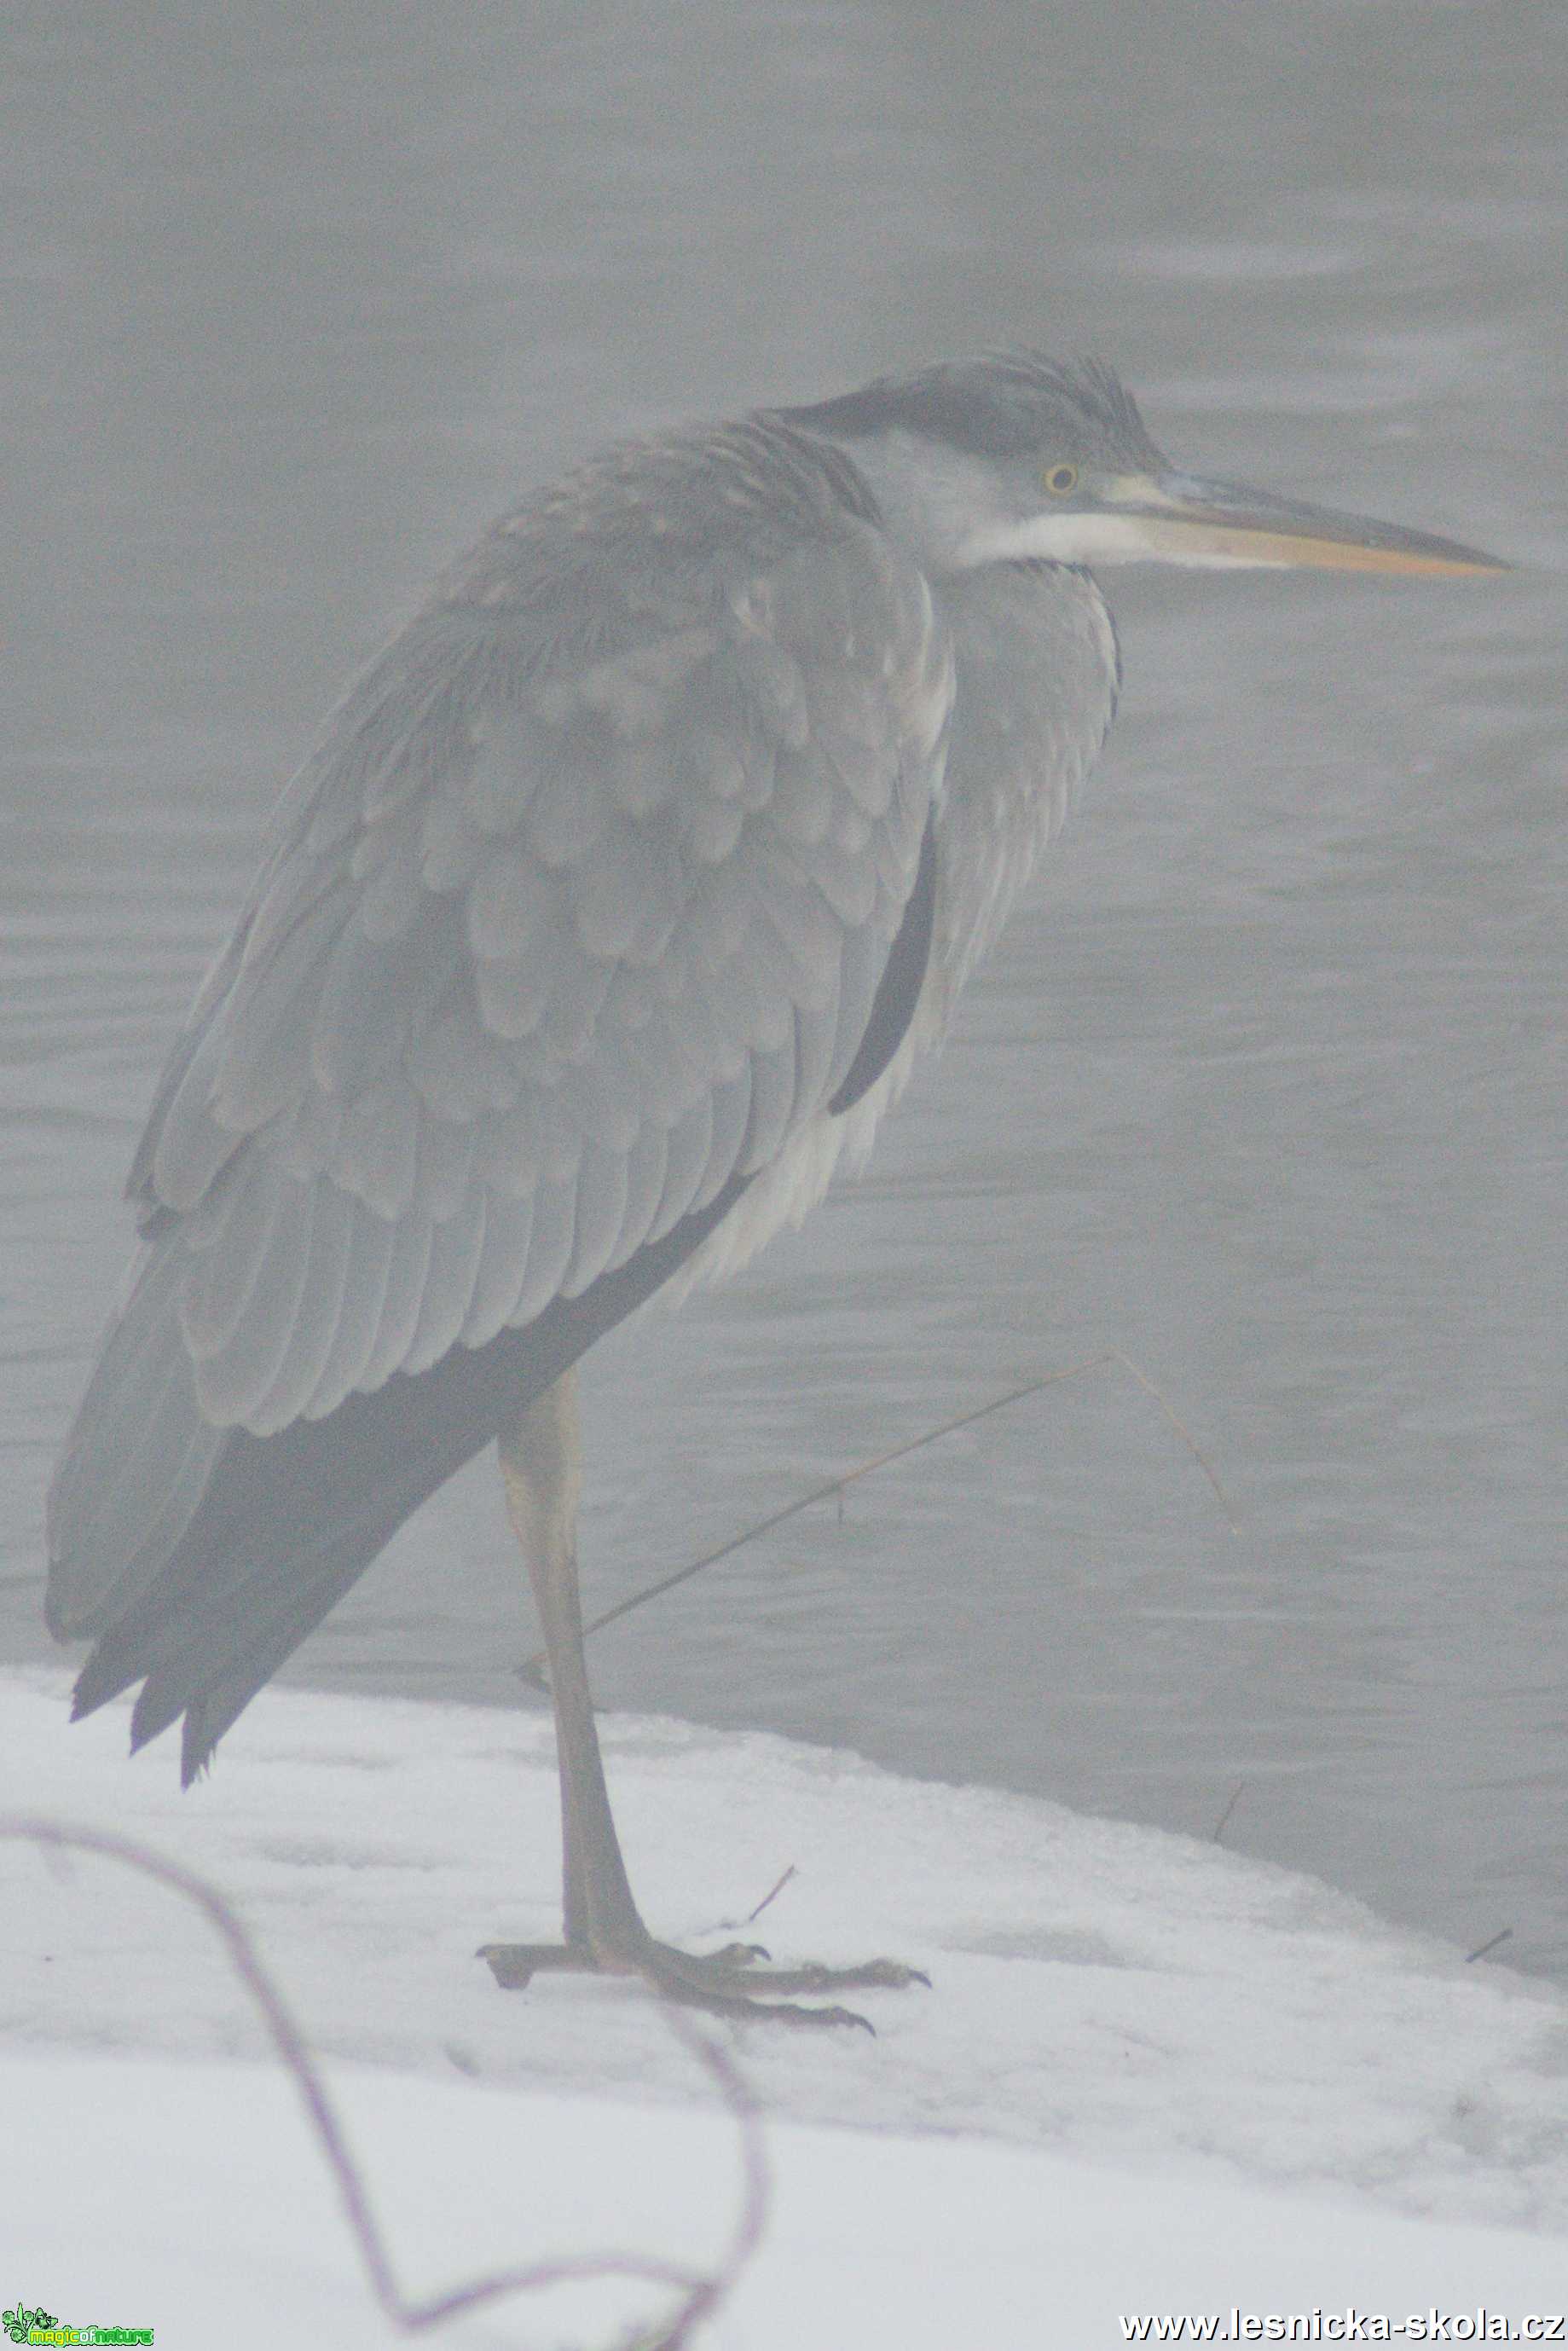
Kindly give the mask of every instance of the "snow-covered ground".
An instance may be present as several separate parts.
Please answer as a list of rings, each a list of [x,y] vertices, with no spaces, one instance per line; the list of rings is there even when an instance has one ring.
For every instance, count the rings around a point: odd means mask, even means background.
[[[791,1864],[796,1871],[758,1927],[779,1959],[897,1956],[929,1970],[933,1990],[857,1996],[878,2037],[747,2026],[721,2034],[765,2109],[771,2201],[762,2250],[702,2339],[706,2351],[1087,2351],[1123,2341],[1128,2315],[1228,2314],[1332,2316],[1443,2314],[1456,2341],[1484,2307],[1497,2325],[1568,2310],[1568,2005],[1552,1991],[1402,1933],[1314,1883],[1197,1844],[1000,1793],[901,1781],[842,1754],[624,1717],[606,1725],[610,1771],[636,1885],[656,1930],[697,1944],[721,1942]],[[245,1915],[343,2105],[407,2294],[429,2294],[476,2272],[612,2247],[700,2266],[724,2243],[742,2189],[735,2126],[651,2000],[612,1982],[557,1977],[504,1995],[472,1955],[478,1942],[557,1932],[558,1812],[549,1730],[542,1717],[268,1691],[228,1739],[213,1778],[183,1798],[168,1743],[126,1764],[121,1711],[67,1729],[64,1675],[33,1671],[0,1679],[0,1806],[132,1835],[215,1882]],[[0,1845],[0,2302],[42,2306],[68,2325],[152,2325],[161,2346],[272,2344],[285,2325],[357,2346],[386,2343],[298,2105],[209,1928],[171,1893],[108,1861],[53,1861],[14,1843]],[[669,2298],[625,2282],[495,2306],[436,2338],[467,2344],[596,2345]]]

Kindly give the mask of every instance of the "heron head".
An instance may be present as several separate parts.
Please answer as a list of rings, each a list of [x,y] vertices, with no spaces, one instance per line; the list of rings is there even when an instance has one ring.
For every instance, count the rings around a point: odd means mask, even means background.
[[[1149,561],[1198,568],[1291,568],[1449,575],[1501,571],[1507,566],[1472,549],[1427,534],[1177,470],[1155,447],[1132,397],[1110,369],[1096,361],[1061,364],[1035,352],[1019,350],[938,365],[904,378],[882,377],[861,392],[784,413],[789,423],[838,441],[866,476],[890,524],[933,571],[961,569],[996,561],[1037,559],[1086,565]]]

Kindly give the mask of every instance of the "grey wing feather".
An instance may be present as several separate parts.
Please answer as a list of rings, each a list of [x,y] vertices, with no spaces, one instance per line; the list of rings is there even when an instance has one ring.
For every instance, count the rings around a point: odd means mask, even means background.
[[[465,1191],[450,1216],[434,1223],[431,1257],[422,1296],[419,1322],[401,1368],[413,1374],[430,1368],[459,1341],[473,1298],[485,1238],[485,1194],[475,1186]]]
[[[528,1257],[534,1214],[532,1191],[516,1198],[486,1187],[484,1191],[485,1224],[472,1297],[460,1338],[470,1348],[485,1347],[507,1325],[517,1305]]]
[[[342,1295],[332,1341],[319,1379],[304,1406],[306,1418],[321,1418],[364,1380],[384,1303],[395,1238],[395,1228],[356,1200],[352,1204],[354,1231],[344,1271]]]
[[[342,1321],[355,1238],[356,1201],[346,1191],[322,1180],[311,1186],[312,1221],[305,1283],[282,1363],[251,1423],[256,1433],[268,1433],[287,1426],[305,1412],[322,1377]]]
[[[543,1176],[532,1193],[533,1217],[526,1258],[517,1269],[520,1286],[514,1304],[506,1318],[506,1327],[522,1327],[541,1314],[559,1290],[570,1259],[575,1231],[575,1186],[568,1180]]]
[[[923,580],[867,517],[812,490],[798,525],[767,529],[716,507],[706,540],[674,553],[653,526],[582,549],[541,503],[501,528],[356,688],[289,801],[287,826],[161,1087],[132,1181],[154,1241],[170,1393],[162,1441],[187,1489],[214,1426],[269,1433],[538,1317],[553,1299],[575,1295],[769,1159],[827,1105],[851,1063],[912,888],[942,763],[953,680],[945,624]],[[68,1476],[57,1498],[57,1535],[80,1547]]]
[[[95,1631],[110,1614],[134,1604],[158,1574],[198,1509],[225,1435],[196,1409],[191,1364],[183,1344],[176,1309],[185,1269],[179,1256],[156,1241],[146,1245],[131,1270],[124,1298],[109,1328],[89,1389],[51,1487],[48,1510],[52,1567],[47,1603],[47,1621],[57,1638]]]
[[[359,1385],[369,1391],[380,1386],[406,1362],[417,1331],[434,1243],[434,1228],[428,1218],[414,1211],[398,1218],[392,1228],[392,1245],[381,1314],[370,1357]]]

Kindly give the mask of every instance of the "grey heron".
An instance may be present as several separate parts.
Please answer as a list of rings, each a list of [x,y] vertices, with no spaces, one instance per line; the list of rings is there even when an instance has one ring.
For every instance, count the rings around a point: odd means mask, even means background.
[[[1092,567],[1132,561],[1458,575],[1504,568],[1465,546],[1174,470],[1111,371],[1019,350],[936,366],[838,397],[614,448],[501,517],[352,686],[282,805],[269,856],[166,1064],[129,1180],[143,1238],[57,1471],[50,1500],[50,1628],[96,1640],[76,1686],[80,1715],[137,1683],[133,1747],[183,1718],[183,1779],[204,1769],[223,1732],[423,1500],[495,1439],[548,1650],[562,1788],[564,1935],[560,1945],[485,1947],[502,1983],[558,1965],[632,1973],[719,2011],[842,2022],[851,2012],[781,1996],[910,1980],[896,1962],[762,1971],[740,1952],[699,1959],[655,1940],[634,1903],[611,1813],[583,1657],[577,1574],[577,1359],[644,1301],[732,1272],[856,1161],[998,931],[1102,745],[1119,689],[1117,639]]]

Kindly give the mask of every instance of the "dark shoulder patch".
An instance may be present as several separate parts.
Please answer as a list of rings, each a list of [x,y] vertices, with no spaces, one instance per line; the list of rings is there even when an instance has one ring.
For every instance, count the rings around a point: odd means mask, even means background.
[[[915,884],[876,992],[866,1028],[849,1072],[828,1105],[831,1113],[839,1116],[855,1105],[887,1068],[908,1029],[927,967],[934,922],[936,867],[934,817],[927,817]]]

